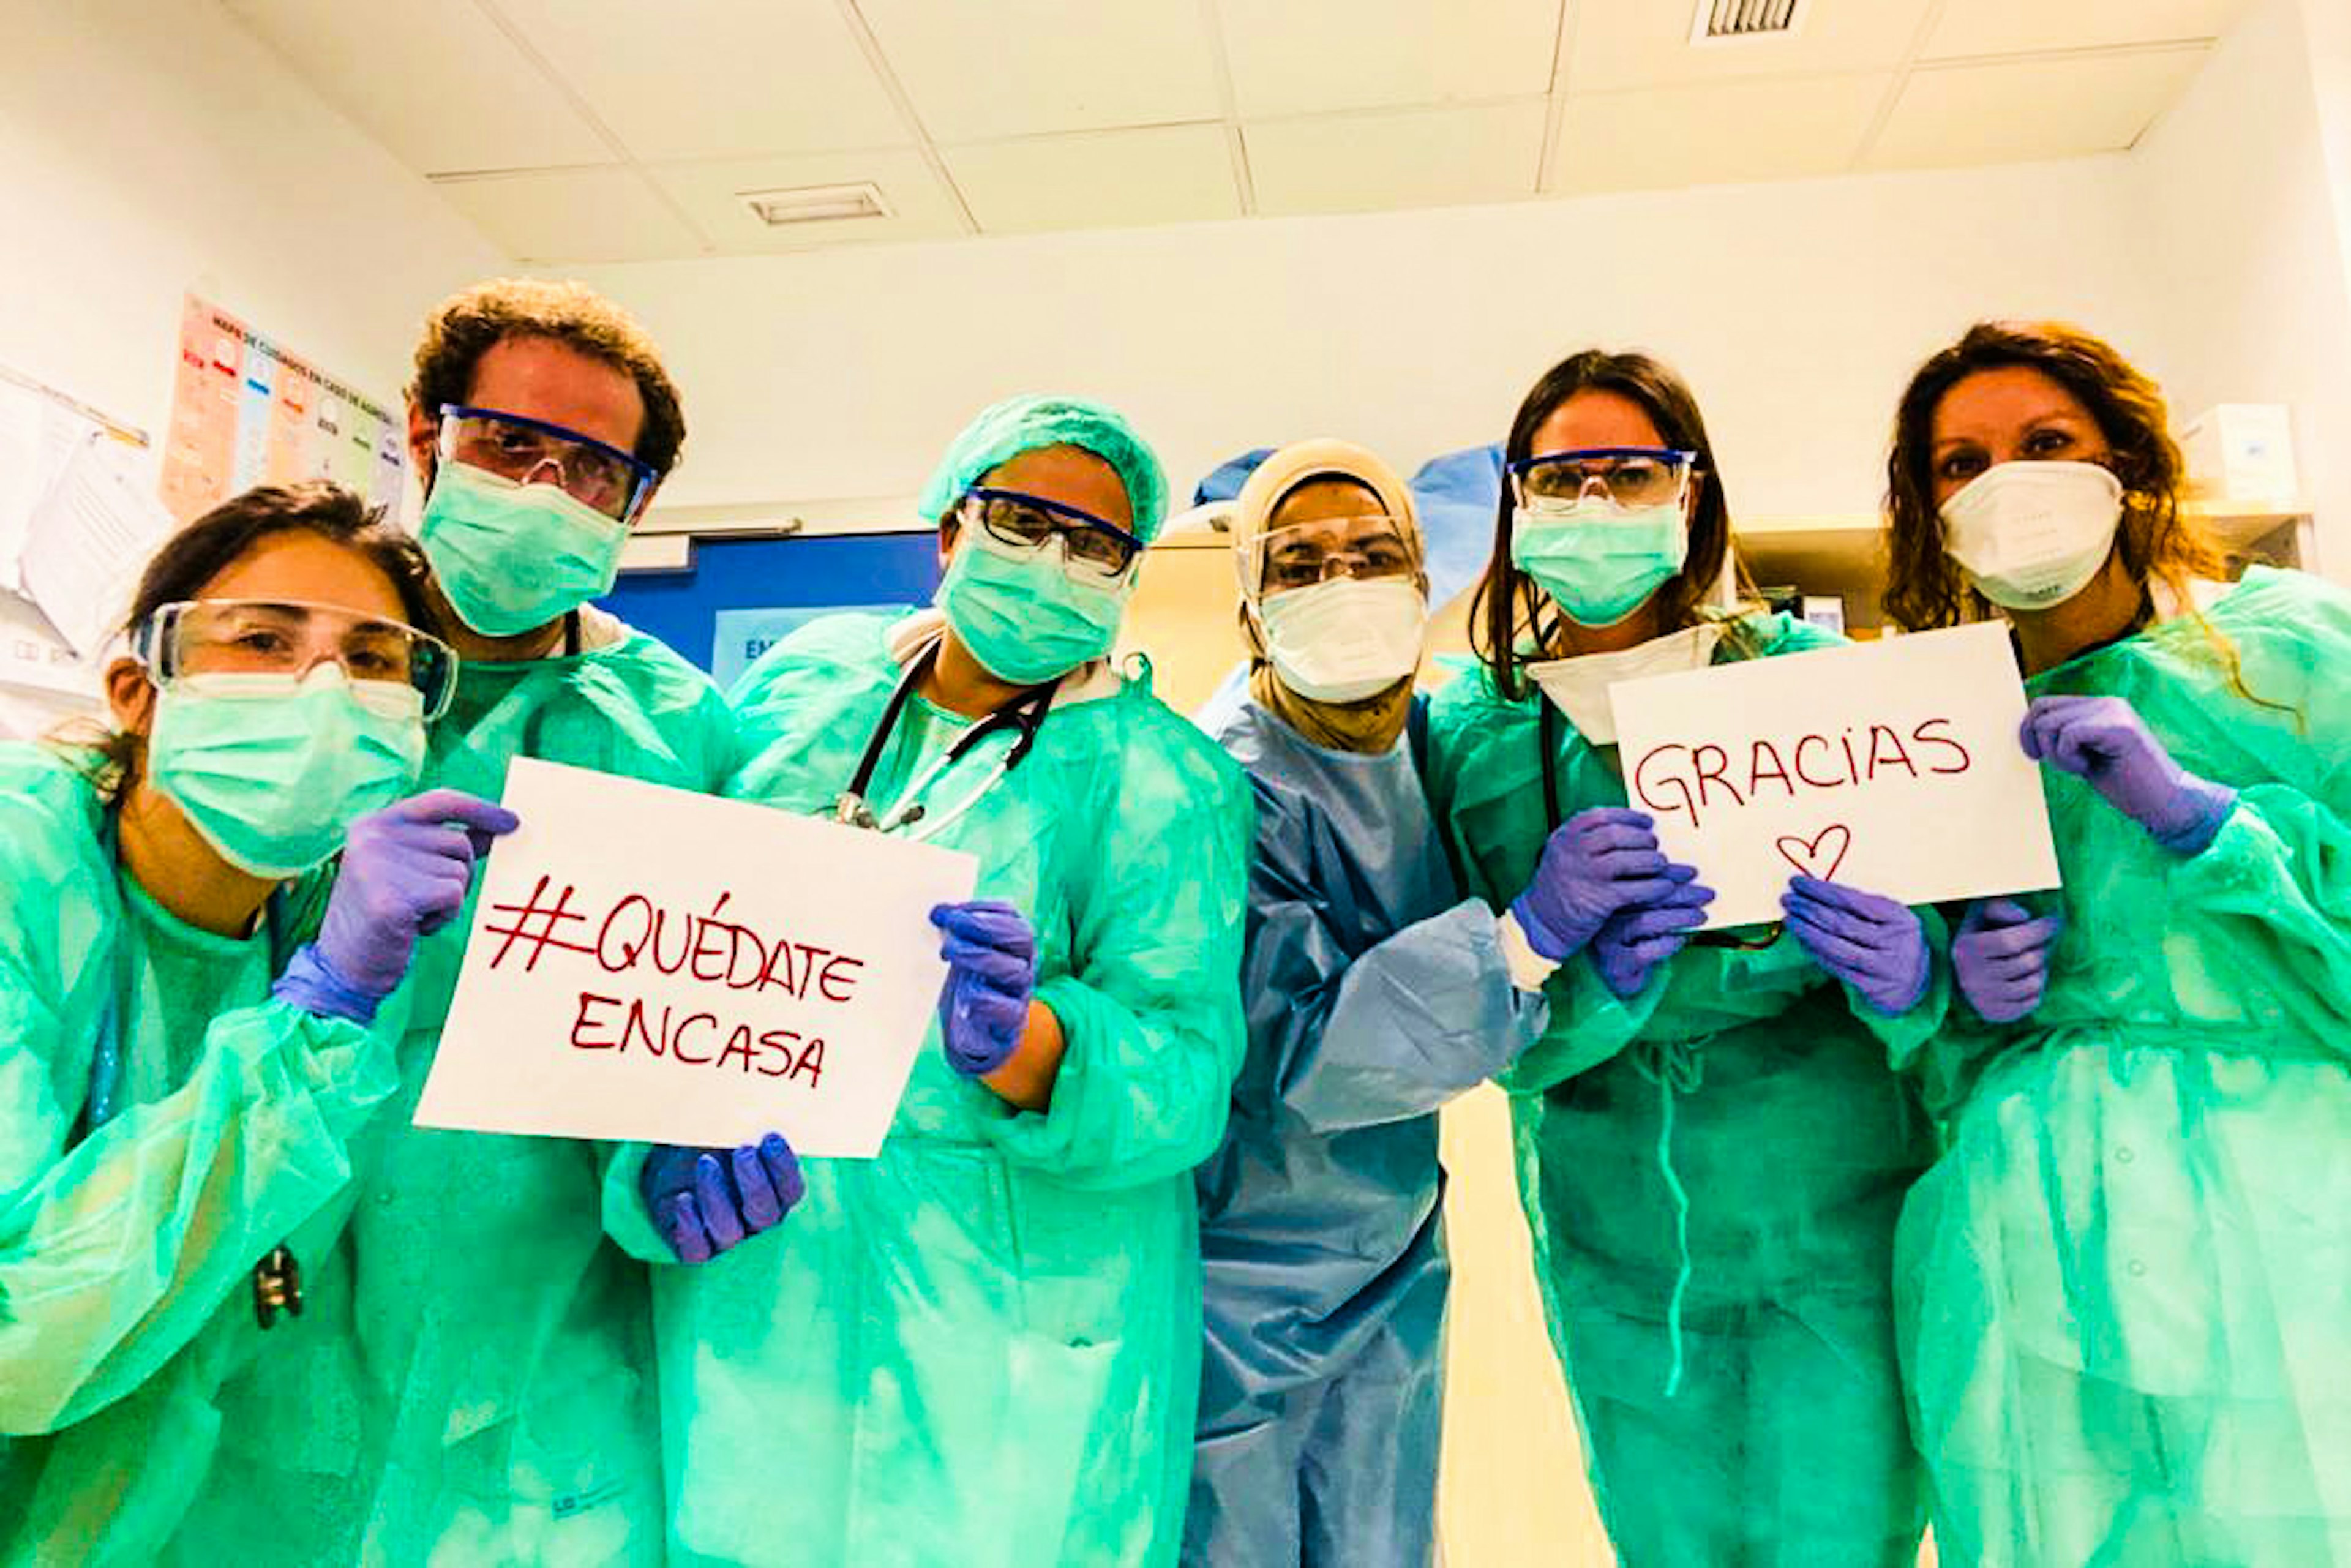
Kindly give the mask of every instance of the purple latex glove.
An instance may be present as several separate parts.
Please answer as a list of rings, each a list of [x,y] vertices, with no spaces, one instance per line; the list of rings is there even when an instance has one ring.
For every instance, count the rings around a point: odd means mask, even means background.
[[[2037,1008],[2044,993],[2052,949],[2064,924],[2061,915],[2034,918],[2027,908],[2011,898],[1970,902],[1952,945],[1953,967],[1958,985],[1973,1009],[1988,1022],[2007,1023],[2026,1017]]]
[[[1511,904],[1510,910],[1535,952],[1554,962],[1562,961],[1592,940],[1610,916],[1625,907],[1665,899],[1679,883],[1667,876],[1667,860],[1659,849],[1651,816],[1627,808],[1603,807],[1580,811],[1552,832],[1544,842],[1532,880]]]
[[[281,998],[316,1012],[370,1023],[379,1004],[405,977],[417,939],[442,928],[461,913],[477,863],[495,838],[513,831],[519,820],[504,807],[459,791],[435,789],[358,818],[349,827],[337,877],[318,936],[296,954],[272,991]]]
[[[1704,923],[1705,906],[1714,899],[1714,891],[1695,882],[1695,868],[1670,862],[1666,874],[1676,885],[1659,900],[1622,908],[1604,921],[1590,944],[1593,959],[1609,990],[1621,999],[1629,999],[1640,992],[1655,970],[1687,945],[1689,934]]]
[[[1908,1011],[1925,995],[1930,977],[1930,962],[1923,925],[1914,911],[1894,900],[1802,874],[1792,877],[1782,901],[1788,929],[1821,967],[1861,995],[1878,1013],[1891,1017]]]
[[[2047,696],[2032,701],[2019,737],[2027,757],[2084,779],[2109,803],[2142,825],[2161,847],[2184,856],[2199,853],[2210,844],[2235,805],[2236,791],[2184,771],[2126,701],[2111,697]]]
[[[804,1180],[795,1154],[780,1133],[769,1133],[758,1144],[730,1150],[655,1145],[647,1155],[640,1178],[640,1191],[656,1227],[683,1263],[700,1264],[779,1224],[805,1193]]]
[[[942,950],[950,968],[939,1004],[943,1045],[953,1067],[967,1077],[981,1077],[997,1070],[1015,1053],[1025,1030],[1036,977],[1036,940],[1029,920],[1019,909],[1004,902],[986,900],[935,906],[930,918],[944,933]]]

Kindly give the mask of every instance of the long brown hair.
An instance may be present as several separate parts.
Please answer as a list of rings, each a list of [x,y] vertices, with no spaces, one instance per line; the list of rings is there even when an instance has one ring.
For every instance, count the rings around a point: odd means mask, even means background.
[[[310,533],[355,552],[382,571],[395,587],[410,625],[445,637],[426,588],[429,568],[418,541],[353,492],[331,482],[318,480],[250,488],[204,513],[172,534],[148,561],[119,631],[131,632],[168,604],[191,600],[266,537],[289,532]],[[87,724],[63,729],[53,738],[80,752],[88,772],[111,796],[134,778],[142,744],[139,737]]]
[[[2125,509],[2116,545],[2135,581],[2162,580],[2183,607],[2191,605],[2190,580],[2220,574],[2220,556],[2199,525],[2179,509],[2187,473],[2182,455],[2168,433],[2168,410],[2159,387],[2111,345],[2077,327],[2057,322],[1985,321],[1972,326],[1958,342],[1936,353],[1916,372],[1899,402],[1888,460],[1886,511],[1891,570],[1884,606],[1892,618],[1910,630],[1927,630],[1986,618],[1993,612],[1946,552],[1944,525],[1934,497],[1933,421],[1945,396],[1959,382],[1979,372],[2007,368],[2030,368],[2054,382],[2089,411],[2107,446],[2110,465],[2125,490]]]
[[[1704,478],[1691,516],[1687,556],[1680,571],[1658,589],[1655,596],[1665,630],[1677,629],[1698,618],[1699,606],[1719,578],[1729,547],[1730,524],[1727,497],[1698,403],[1687,385],[1673,369],[1646,353],[1586,350],[1554,365],[1534,384],[1519,407],[1504,448],[1506,479],[1498,503],[1493,551],[1469,609],[1471,645],[1506,699],[1516,701],[1526,695],[1520,643],[1526,636],[1541,644],[1556,630],[1558,612],[1536,582],[1518,570],[1511,557],[1514,497],[1507,476],[1509,466],[1531,456],[1534,433],[1557,409],[1582,392],[1611,392],[1640,404],[1667,446],[1697,453],[1696,472]]]

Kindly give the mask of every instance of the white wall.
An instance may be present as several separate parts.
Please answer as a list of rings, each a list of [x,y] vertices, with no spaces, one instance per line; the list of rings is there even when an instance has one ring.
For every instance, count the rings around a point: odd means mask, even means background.
[[[1244,447],[1323,433],[1363,440],[1407,468],[1434,454],[1501,437],[1525,386],[1562,352],[1591,344],[1650,347],[1678,363],[1700,392],[1737,509],[1752,516],[1874,508],[1894,399],[1916,362],[1983,313],[2076,317],[2137,348],[2162,326],[2120,156],[1991,170],[1861,177],[1370,216],[1303,218],[709,261],[605,266],[586,274],[647,319],[680,377],[693,429],[686,463],[664,502],[697,507],[913,493],[946,440],[983,400],[1019,390],[1068,389],[1113,399],[1158,443],[1180,486]]]
[[[0,0],[0,361],[150,433],[147,472],[158,471],[169,418],[183,296],[192,291],[219,304],[298,354],[389,404],[396,400],[424,310],[456,286],[512,267],[416,177],[335,114],[209,0]],[[0,688],[0,733],[39,734],[67,710],[60,703]]]
[[[183,294],[208,298],[298,353],[389,404],[397,395],[423,314],[442,296],[475,277],[514,268],[422,182],[330,110],[210,0],[0,0],[0,361],[66,390],[161,439],[168,415]]]
[[[2219,402],[2290,402],[2303,487],[2318,517],[2320,567],[2338,580],[2351,581],[2351,23],[2332,16],[2334,57],[2323,62],[2304,23],[2342,0],[2260,0],[2228,37],[2182,100],[2142,142],[2131,160],[2143,225],[2138,244],[2153,267],[2165,321],[2148,361],[2183,420]],[[2331,158],[2317,83],[2322,68],[2334,72],[2329,108],[2339,153]]]

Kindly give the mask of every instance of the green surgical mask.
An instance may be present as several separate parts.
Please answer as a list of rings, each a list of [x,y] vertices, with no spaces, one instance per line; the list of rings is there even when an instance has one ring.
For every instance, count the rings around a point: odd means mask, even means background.
[[[181,676],[158,694],[146,764],[149,778],[225,859],[251,874],[277,880],[297,875],[325,862],[339,850],[351,820],[398,800],[414,786],[426,749],[422,703],[413,687],[385,682],[351,683],[333,663],[301,675],[213,672]]]
[[[1687,519],[1678,501],[1635,511],[1620,511],[1610,502],[1583,502],[1561,510],[1514,510],[1510,559],[1551,596],[1571,621],[1591,628],[1614,624],[1634,612],[1686,563],[1688,543]]]
[[[1004,545],[980,528],[967,528],[949,562],[937,599],[949,624],[980,664],[1001,681],[1021,685],[1040,685],[1111,652],[1135,579],[1132,572],[1120,584],[1077,581],[1064,564],[1058,542],[1035,549]]]
[[[523,484],[454,460],[438,466],[423,511],[419,535],[441,588],[465,623],[486,636],[515,636],[544,626],[612,589],[628,531],[624,526],[550,484]]]

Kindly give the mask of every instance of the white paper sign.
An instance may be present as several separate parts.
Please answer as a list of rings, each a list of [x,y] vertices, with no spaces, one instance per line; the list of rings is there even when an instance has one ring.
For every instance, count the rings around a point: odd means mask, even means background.
[[[931,907],[970,898],[978,873],[976,857],[809,817],[524,758],[513,763],[504,800],[523,822],[490,856],[449,1019],[414,1120],[420,1126],[711,1146],[739,1145],[778,1129],[805,1155],[870,1158],[879,1148],[931,1023],[946,972]]]
[[[1611,690],[1629,802],[1656,818],[1660,844],[1671,859],[1695,866],[1718,896],[1708,911],[1710,928],[1778,920],[1787,880],[1798,871],[1914,904],[2053,887],[2060,883],[2038,768],[2017,742],[2026,701],[2003,626],[1981,624],[1623,683]]]

